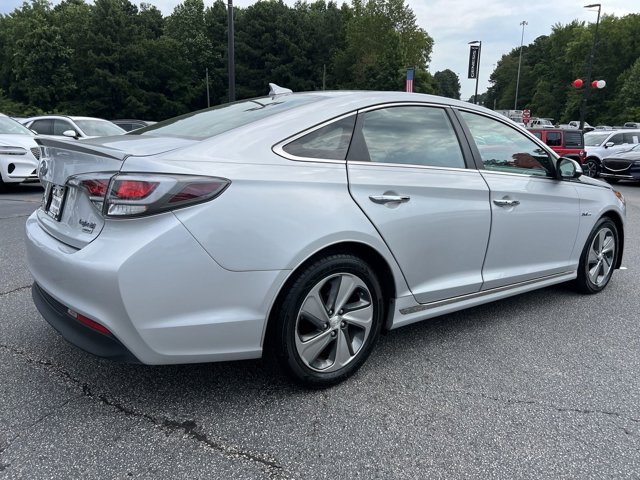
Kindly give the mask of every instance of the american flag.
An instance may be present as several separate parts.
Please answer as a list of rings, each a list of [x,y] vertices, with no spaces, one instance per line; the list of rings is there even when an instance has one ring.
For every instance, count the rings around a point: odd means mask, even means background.
[[[414,74],[414,70],[413,68],[409,68],[407,69],[406,88],[406,92],[413,92]]]

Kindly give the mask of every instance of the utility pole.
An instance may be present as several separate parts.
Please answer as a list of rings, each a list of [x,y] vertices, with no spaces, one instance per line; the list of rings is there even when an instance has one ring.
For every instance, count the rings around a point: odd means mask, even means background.
[[[580,120],[579,129],[583,131],[586,112],[587,103],[591,88],[591,77],[594,58],[598,35],[598,29],[601,10],[601,4],[592,4],[583,7],[586,8],[598,8],[598,13],[593,40],[592,47],[589,59],[586,83],[581,103],[580,114]]]
[[[522,53],[523,45],[524,29],[526,25],[528,25],[527,21],[523,21],[519,24],[522,26],[522,33],[520,51],[518,68],[516,88],[515,95],[514,106],[514,110],[517,110],[519,84],[521,69]]]
[[[234,32],[233,9],[233,0],[228,0],[228,71],[228,76],[229,102],[235,101],[235,69],[234,46]]]

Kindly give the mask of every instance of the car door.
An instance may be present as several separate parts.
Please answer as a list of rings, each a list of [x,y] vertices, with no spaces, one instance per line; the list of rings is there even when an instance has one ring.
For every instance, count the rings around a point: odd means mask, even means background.
[[[572,182],[555,179],[555,159],[543,148],[521,132],[489,116],[462,110],[460,115],[471,138],[478,166],[490,189],[490,204],[492,215],[490,239],[482,272],[484,280],[483,290],[514,284],[570,271],[570,256],[576,240],[580,219],[580,208],[577,190]]]
[[[479,291],[482,284],[482,265],[489,237],[490,219],[489,194],[487,185],[477,170],[467,168],[465,157],[470,160],[470,150],[459,142],[458,136],[462,134],[451,120],[449,109],[438,106],[405,104],[382,106],[359,112],[347,159],[349,186],[352,197],[377,229],[396,259],[416,300],[421,304]]]

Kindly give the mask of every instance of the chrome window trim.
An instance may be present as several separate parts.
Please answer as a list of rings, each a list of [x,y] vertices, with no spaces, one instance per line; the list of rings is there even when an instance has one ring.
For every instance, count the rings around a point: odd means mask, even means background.
[[[451,105],[429,102],[405,101],[403,102],[391,102],[383,103],[359,109],[353,111],[331,119],[287,138],[272,146],[273,153],[286,159],[294,161],[332,163],[344,164],[347,160],[340,160],[295,156],[284,151],[284,146],[308,134],[333,123],[354,115],[384,108],[393,107],[413,106],[434,107],[444,109],[450,109]],[[397,164],[366,162],[358,162],[364,164],[389,165],[399,165]],[[401,164],[407,166],[423,167],[425,166],[410,164]],[[459,170],[470,170],[467,168],[461,168],[449,167],[452,169]],[[356,162],[348,162],[354,165]],[[429,167],[433,169],[438,167]]]
[[[302,131],[279,142],[272,147],[272,152],[288,160],[310,162],[333,163],[345,164],[347,159],[341,160],[295,156],[284,151],[284,146],[289,144],[304,136],[333,123],[358,114],[358,111],[352,111],[319,124],[315,126]]]
[[[576,272],[574,271],[566,271],[564,272],[558,273],[537,278],[525,281],[494,288],[487,290],[483,290],[469,294],[444,299],[422,304],[418,304],[414,306],[399,310],[402,315],[406,315],[434,308],[489,295],[506,291],[548,280],[561,277]]]
[[[405,164],[393,163],[377,162],[355,161],[348,161],[349,165],[365,166],[372,167],[378,166],[391,167],[410,168],[414,168],[430,170],[437,170],[452,171],[473,172],[477,174],[478,170],[474,168],[448,167],[441,167],[424,165],[414,164]]]
[[[530,175],[522,173],[506,172],[492,170],[486,168],[478,170],[482,173],[501,175],[512,176],[541,179],[548,180],[557,180],[559,179],[546,175],[542,176],[538,175]]]

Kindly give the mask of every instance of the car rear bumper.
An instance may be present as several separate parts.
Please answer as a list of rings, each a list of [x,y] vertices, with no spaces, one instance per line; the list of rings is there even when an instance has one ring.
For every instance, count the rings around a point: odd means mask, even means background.
[[[103,358],[131,363],[139,363],[138,359],[120,342],[112,336],[101,333],[79,322],[68,314],[68,308],[46,293],[38,284],[34,283],[32,287],[32,297],[37,308],[46,321],[68,341],[74,345],[87,352]]]
[[[90,352],[105,356],[104,339],[91,336],[91,342],[75,329],[59,326],[74,318],[60,318],[68,308],[104,326],[122,346],[111,350],[129,353],[134,358],[145,364],[167,364],[235,360],[261,357],[267,315],[274,298],[288,271],[265,271],[235,272],[223,269],[210,257],[172,213],[142,219],[108,222],[99,237],[81,249],[71,247],[57,240],[41,228],[35,212],[26,222],[27,261],[31,272],[38,286],[34,295],[41,313],[67,340]],[[116,357],[129,355],[125,353],[112,353]]]

